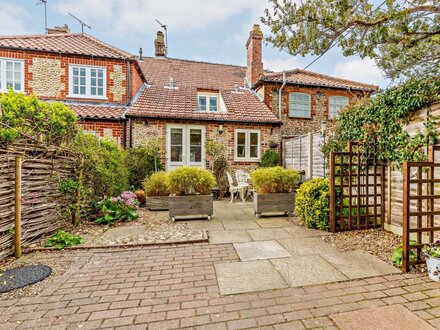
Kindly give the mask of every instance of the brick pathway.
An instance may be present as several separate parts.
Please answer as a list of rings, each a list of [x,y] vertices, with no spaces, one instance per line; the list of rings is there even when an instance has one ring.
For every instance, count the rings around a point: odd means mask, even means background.
[[[214,263],[236,261],[238,257],[232,245],[193,244],[181,246],[168,246],[120,250],[70,251],[81,258],[66,273],[37,297],[0,301],[0,329],[28,328],[65,329],[123,328],[128,329],[160,329],[187,328],[218,329],[262,328],[273,329],[336,328],[329,315],[336,313],[394,304],[401,304],[436,327],[440,328],[440,284],[429,281],[426,275],[400,274],[331,284],[273,290],[227,296],[220,296],[214,268]]]

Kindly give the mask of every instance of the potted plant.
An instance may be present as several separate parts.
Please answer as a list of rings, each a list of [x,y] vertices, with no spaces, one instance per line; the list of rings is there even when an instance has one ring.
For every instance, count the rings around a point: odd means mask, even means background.
[[[440,240],[439,240],[434,243],[425,245],[422,250],[425,257],[426,261],[427,268],[430,279],[437,282],[440,281]]]
[[[153,174],[148,178],[144,180],[143,184],[145,191],[145,202],[147,209],[152,210],[168,210],[169,199],[169,195],[167,181],[167,174],[162,171]]]
[[[172,221],[175,221],[175,218],[179,216],[207,216],[209,221],[211,219],[213,212],[213,197],[210,190],[217,184],[211,172],[202,168],[185,166],[176,169],[168,173],[168,188],[170,193],[169,202],[169,216]]]
[[[251,172],[251,179],[255,190],[253,199],[254,203],[254,213],[258,219],[262,213],[273,212],[284,213],[290,216],[293,215],[295,194],[297,186],[301,178],[300,174],[296,170],[290,169],[285,169],[277,165],[276,167],[262,168],[257,169]]]
[[[214,140],[210,140],[206,142],[205,147],[206,153],[210,159],[210,168],[217,182],[217,186],[213,188],[211,192],[212,192],[214,199],[218,199],[223,197],[226,192],[228,184],[227,185],[226,174],[229,168],[229,162],[227,158],[226,148],[224,144],[218,141]]]

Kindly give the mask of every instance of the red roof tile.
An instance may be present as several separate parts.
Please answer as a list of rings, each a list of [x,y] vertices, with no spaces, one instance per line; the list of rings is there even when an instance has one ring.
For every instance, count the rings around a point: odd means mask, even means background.
[[[378,86],[372,85],[344,79],[334,77],[317,73],[299,69],[294,70],[285,71],[286,75],[286,79],[287,83],[302,85],[308,85],[326,87],[348,89],[358,90],[370,92],[378,91]],[[265,72],[260,79],[261,82],[283,82],[283,72]]]
[[[64,103],[69,107],[74,110],[77,115],[82,118],[101,119],[119,119],[123,116],[127,109],[127,107],[119,105],[101,104],[94,104],[72,103]]]
[[[126,59],[127,58],[133,58],[133,55],[103,42],[89,35],[85,34],[61,33],[60,34],[28,35],[0,36],[0,48],[8,48],[40,51],[53,52],[67,54],[83,55],[100,57]]]
[[[146,58],[142,61],[137,61],[144,75],[148,85],[128,111],[127,115],[155,118],[184,119],[193,120],[209,120],[263,123],[279,123],[278,119],[264,103],[251,91],[243,89],[235,93],[235,83],[243,85],[246,72],[246,67],[166,58]],[[211,90],[218,91],[226,106],[227,112],[220,112],[199,111],[197,94],[198,90]],[[171,76],[177,89],[164,88],[169,82]]]

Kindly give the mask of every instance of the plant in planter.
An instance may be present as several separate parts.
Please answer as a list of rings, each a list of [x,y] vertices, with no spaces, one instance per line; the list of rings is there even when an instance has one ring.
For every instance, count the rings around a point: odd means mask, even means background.
[[[260,168],[251,172],[251,179],[255,189],[254,198],[254,213],[258,219],[262,213],[272,212],[276,212],[288,214],[290,216],[293,214],[296,188],[301,179],[300,175],[296,170],[290,169],[285,169],[279,166],[276,167]]]
[[[437,282],[440,281],[440,240],[439,240],[434,243],[425,245],[422,250],[425,257],[426,261],[427,268],[430,279]]]
[[[145,179],[143,183],[146,195],[146,207],[151,210],[168,210],[169,199],[168,182],[167,184],[168,177],[167,173],[161,171],[156,173]]]
[[[215,178],[210,171],[196,167],[180,167],[168,173],[168,188],[171,195],[169,198],[169,215],[171,220],[174,221],[177,216],[190,216],[207,215],[209,221],[213,213],[213,197],[211,193],[211,190],[216,184]]]

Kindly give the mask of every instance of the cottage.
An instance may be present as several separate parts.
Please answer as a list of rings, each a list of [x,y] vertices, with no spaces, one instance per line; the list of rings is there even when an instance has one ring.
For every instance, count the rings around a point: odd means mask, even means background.
[[[9,87],[18,92],[31,93],[43,99],[61,101],[70,106],[80,116],[80,123],[87,132],[100,136],[113,139],[119,143],[125,144],[125,120],[124,115],[133,96],[143,82],[135,67],[134,56],[126,52],[109,45],[87,34],[70,33],[69,27],[65,26],[47,30],[49,34],[41,35],[26,35],[0,36],[0,92],[6,92]]]

